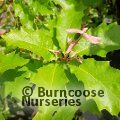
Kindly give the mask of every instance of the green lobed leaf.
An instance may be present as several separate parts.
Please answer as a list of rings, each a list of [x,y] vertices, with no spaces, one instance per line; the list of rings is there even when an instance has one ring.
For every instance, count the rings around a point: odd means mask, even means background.
[[[52,63],[50,64],[42,66],[44,67],[39,68],[37,73],[36,74],[32,76],[31,82],[35,84],[40,87],[43,87],[48,90],[48,89],[55,90],[53,89],[58,90],[64,90],[67,82],[69,82],[69,80],[66,76],[64,70],[64,64],[62,63],[60,64],[56,63]],[[50,106],[49,107],[44,106],[40,106],[40,114],[38,110],[38,112],[34,119],[35,120],[39,119],[44,120],[49,120],[51,119],[56,120],[60,119],[60,115],[62,119],[64,119],[68,120],[73,117],[73,115],[76,109],[75,108],[77,107],[69,107],[65,106],[67,107]],[[66,111],[66,116],[62,115],[63,111],[65,113]],[[56,113],[54,117],[53,114],[55,113]],[[69,111],[68,113],[68,109],[70,109]],[[57,99],[59,99],[58,96]],[[49,99],[51,99],[50,97]],[[36,94],[35,95],[36,97]]]
[[[90,60],[85,60],[83,64],[82,63],[79,67],[71,65],[70,66],[71,70],[77,77],[78,78],[82,81],[83,81],[84,85],[85,85],[85,89],[92,90],[104,90],[105,96],[100,98],[101,97],[95,97],[94,99],[97,104],[98,107],[101,111],[101,109],[105,109],[109,110],[112,114],[118,114],[118,113],[120,110],[120,91],[119,87],[120,85],[120,71],[110,67],[109,64],[109,62],[99,62],[92,60],[94,59],[88,59]]]
[[[50,51],[48,50],[53,48],[53,44],[51,35],[50,35],[49,31],[45,30],[39,30],[33,31],[35,30],[30,30],[22,28],[21,28],[20,32],[19,30],[13,30],[9,33],[3,36],[2,36],[5,41],[6,39],[7,44],[10,45],[17,47],[26,49],[36,54],[40,55],[47,60],[51,60],[50,59],[52,56],[53,55],[49,52]]]

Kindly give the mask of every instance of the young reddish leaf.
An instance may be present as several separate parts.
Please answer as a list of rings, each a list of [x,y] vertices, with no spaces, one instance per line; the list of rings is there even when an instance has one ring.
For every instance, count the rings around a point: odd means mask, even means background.
[[[94,44],[99,44],[100,42],[101,37],[100,39],[100,37],[96,37],[88,34],[86,33],[83,34],[83,35],[85,39]]]
[[[85,39],[94,44],[99,44],[100,42],[100,37],[96,37],[88,34],[86,33],[84,32],[86,32],[88,28],[83,28],[83,30],[75,29],[71,29],[65,30],[69,33],[78,33],[82,35]]]
[[[65,55],[69,54],[72,50],[74,46],[79,42],[77,41],[71,41],[71,42],[66,52],[65,51]]]
[[[82,34],[86,32],[88,28],[83,28],[83,30],[75,29],[67,29],[66,31],[69,33],[77,33]]]
[[[0,32],[0,36],[6,33],[8,31],[1,29]]]

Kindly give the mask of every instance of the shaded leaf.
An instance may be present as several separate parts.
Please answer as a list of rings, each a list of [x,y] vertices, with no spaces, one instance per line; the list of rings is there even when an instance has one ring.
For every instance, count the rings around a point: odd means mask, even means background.
[[[16,67],[25,65],[29,60],[25,59],[21,57],[17,54],[16,55],[13,51],[13,53],[8,53],[10,54],[5,55],[2,53],[0,53],[0,73],[2,73],[7,70],[16,68]]]

